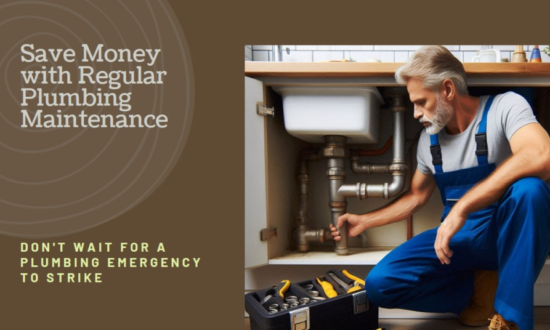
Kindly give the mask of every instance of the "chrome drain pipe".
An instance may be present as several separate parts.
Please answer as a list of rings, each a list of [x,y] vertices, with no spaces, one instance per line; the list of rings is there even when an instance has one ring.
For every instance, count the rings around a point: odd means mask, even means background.
[[[308,167],[310,161],[317,161],[322,159],[318,149],[314,148],[305,148],[301,150],[300,157],[300,172],[298,176],[298,179],[300,187],[300,194],[299,209],[297,219],[297,247],[300,252],[307,252],[309,249],[309,242],[319,242],[323,243],[333,239],[329,229],[316,229],[314,230],[308,229],[309,218],[308,217],[308,190],[309,174]]]
[[[407,167],[405,160],[405,132],[404,117],[406,108],[403,96],[397,95],[391,96],[390,110],[394,111],[394,132],[393,159],[391,164],[381,164],[377,165],[365,164],[359,164],[359,159],[358,155],[353,155],[351,159],[352,163],[351,167],[353,172],[366,174],[377,173],[388,173],[392,174],[392,181],[389,183],[377,184],[357,183],[353,185],[342,185],[339,189],[339,194],[345,197],[356,197],[360,199],[364,199],[368,197],[374,197],[388,199],[393,197],[400,193],[405,186]]]
[[[325,242],[333,239],[329,229],[309,230],[307,206],[309,174],[307,162],[327,158],[327,174],[329,181],[329,204],[331,215],[331,223],[336,226],[340,216],[346,213],[346,197],[355,197],[362,199],[369,197],[375,197],[389,199],[400,193],[405,186],[407,167],[405,160],[405,138],[404,115],[406,109],[403,96],[397,95],[392,97],[390,108],[394,113],[394,132],[393,159],[391,164],[359,164],[359,155],[351,155],[351,168],[354,173],[363,174],[392,174],[392,182],[380,184],[368,184],[359,182],[355,184],[344,184],[345,176],[345,159],[349,157],[346,147],[346,137],[334,135],[325,136],[325,146],[319,153],[317,149],[309,148],[303,149],[300,158],[300,173],[298,177],[300,184],[300,204],[297,222],[298,227],[297,234],[298,248],[300,252],[307,252],[311,241]],[[339,228],[341,240],[336,243],[335,253],[340,256],[349,254],[348,242],[347,223]]]
[[[325,141],[326,145],[323,151],[323,155],[327,160],[328,169],[327,170],[327,174],[329,181],[329,205],[331,213],[331,223],[335,226],[337,226],[338,218],[342,215],[346,213],[346,207],[347,203],[344,196],[338,192],[339,188],[344,184],[345,174],[345,160],[347,157],[347,150],[345,149],[346,137],[340,136],[325,136]],[[335,254],[339,255],[346,255],[349,253],[347,231],[347,224],[345,224],[339,229],[341,240],[336,242]]]

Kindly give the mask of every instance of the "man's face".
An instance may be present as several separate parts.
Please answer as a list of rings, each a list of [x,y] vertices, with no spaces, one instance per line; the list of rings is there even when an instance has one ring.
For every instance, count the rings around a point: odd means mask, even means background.
[[[440,97],[440,93],[435,93],[423,87],[422,81],[418,79],[412,78],[407,82],[407,88],[411,101],[414,105],[414,117],[420,121],[426,128],[426,132],[429,134],[435,134],[445,127],[452,117],[454,113],[452,106]]]

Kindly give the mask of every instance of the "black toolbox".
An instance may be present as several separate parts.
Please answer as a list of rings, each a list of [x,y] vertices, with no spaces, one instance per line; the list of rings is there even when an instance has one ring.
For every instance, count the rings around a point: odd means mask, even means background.
[[[328,299],[321,285],[317,282],[316,278],[295,283],[291,283],[284,295],[284,299],[277,295],[274,287],[268,288],[254,292],[245,295],[245,309],[250,316],[251,330],[304,330],[308,329],[315,330],[378,330],[378,308],[369,301],[364,288],[356,292],[348,293],[331,278],[327,276],[329,272],[337,273],[347,284],[352,284],[354,280],[350,280],[336,271],[330,271],[319,279],[330,282],[339,295]],[[290,296],[295,296],[299,299],[304,298],[311,299],[308,303],[292,307],[284,305]],[[326,299],[321,301],[312,300],[309,291],[317,291],[319,296]],[[277,311],[270,311],[270,306],[277,304]],[[262,304],[262,301],[269,295],[273,296]]]

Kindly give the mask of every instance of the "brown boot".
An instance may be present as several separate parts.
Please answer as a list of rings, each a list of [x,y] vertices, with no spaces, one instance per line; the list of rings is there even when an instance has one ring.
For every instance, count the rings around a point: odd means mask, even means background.
[[[508,322],[498,314],[495,314],[493,318],[492,318],[488,329],[491,330],[519,330],[519,328],[516,324],[512,322]]]
[[[468,304],[459,317],[460,322],[465,325],[475,327],[488,325],[490,319],[494,313],[494,300],[498,283],[498,271],[476,270],[475,275],[474,289],[472,295]]]

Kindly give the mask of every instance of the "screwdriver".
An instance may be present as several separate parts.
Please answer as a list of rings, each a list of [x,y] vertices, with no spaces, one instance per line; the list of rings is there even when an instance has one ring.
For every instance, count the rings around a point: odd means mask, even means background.
[[[322,281],[318,278],[317,277],[317,282],[321,285],[327,297],[330,298],[336,297],[338,295],[336,291],[334,290],[333,286],[329,282],[323,281]]]

